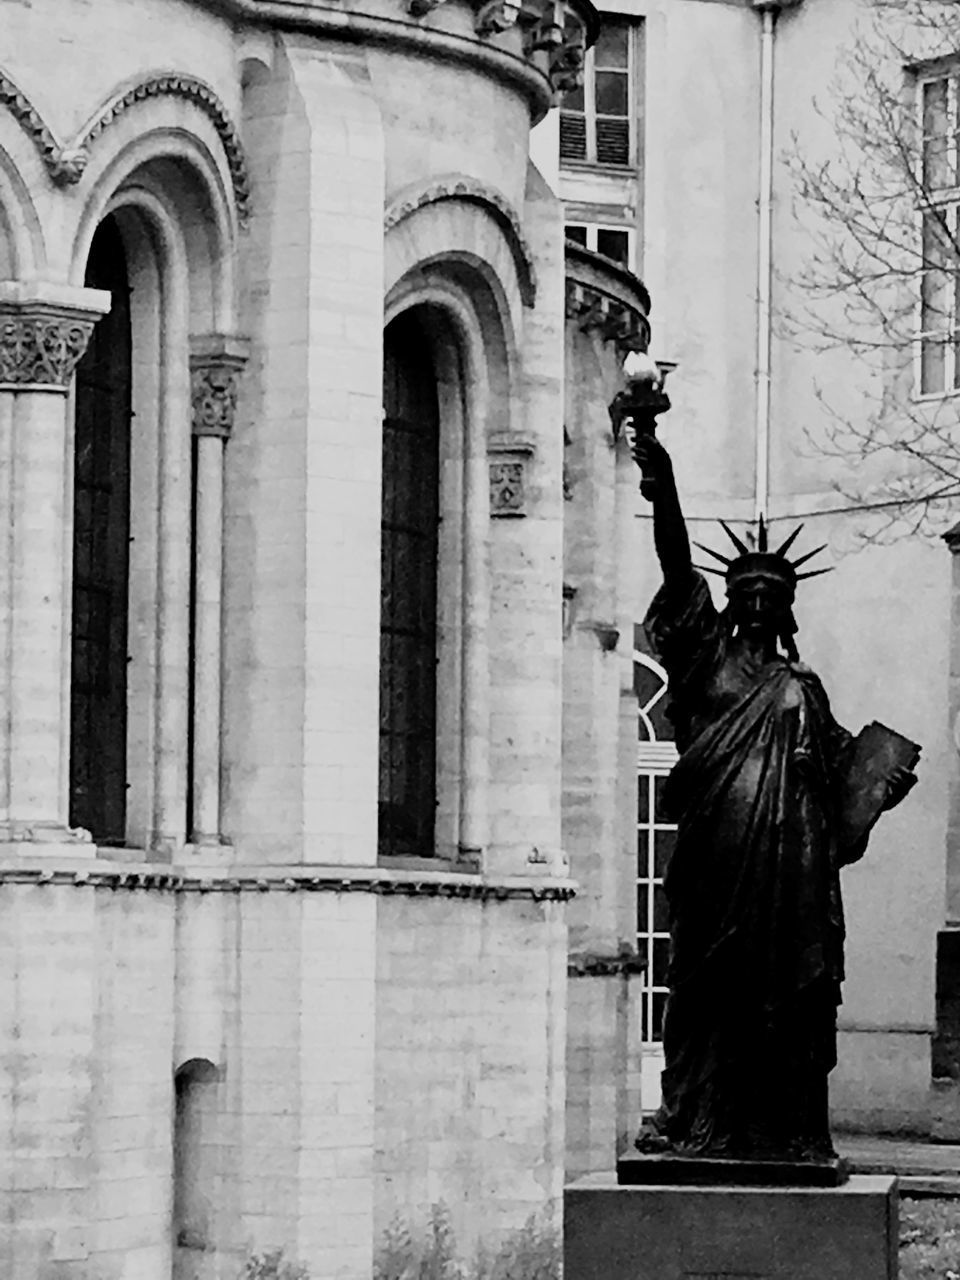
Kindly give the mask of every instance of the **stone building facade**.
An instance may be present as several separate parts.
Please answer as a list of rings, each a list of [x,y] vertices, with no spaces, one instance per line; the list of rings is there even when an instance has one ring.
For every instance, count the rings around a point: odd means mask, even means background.
[[[0,69],[0,504],[6,536],[0,581],[0,1118],[0,1270],[12,1280],[232,1280],[248,1251],[282,1246],[318,1279],[365,1276],[394,1217],[414,1227],[442,1201],[466,1254],[537,1215],[555,1228],[564,1176],[609,1165],[655,1097],[665,944],[660,877],[673,830],[657,803],[673,755],[662,674],[634,630],[658,577],[634,467],[608,416],[626,350],[647,348],[654,293],[654,354],[677,367],[664,431],[698,537],[712,521],[807,520],[812,541],[830,541],[838,569],[799,600],[801,655],[822,674],[844,723],[881,718],[924,744],[922,782],[847,876],[849,969],[832,1103],[843,1123],[952,1132],[952,1087],[932,1088],[931,1067],[955,1068],[949,1028],[956,773],[945,708],[951,693],[949,553],[928,540],[860,550],[857,513],[836,509],[831,462],[803,450],[819,367],[771,328],[766,367],[758,351],[764,217],[769,215],[770,314],[787,310],[790,272],[805,253],[780,152],[793,132],[827,147],[815,109],[854,21],[854,0],[610,0],[603,28],[589,0],[351,0],[335,7],[315,0],[35,0],[7,6]],[[777,78],[771,136],[763,134],[762,49],[774,25]],[[764,214],[756,180],[770,140],[772,196]]]
[[[529,158],[529,130],[576,80],[599,23],[589,1],[370,0],[344,6],[271,0],[37,0],[5,8],[0,84],[0,497],[5,535],[0,602],[0,904],[0,1115],[2,1119],[0,1270],[12,1280],[229,1280],[248,1252],[282,1247],[320,1278],[369,1276],[376,1244],[395,1215],[412,1227],[442,1201],[466,1254],[537,1215],[556,1228],[564,1170],[568,902],[575,891],[563,839],[581,796],[630,750],[616,633],[629,634],[632,607],[610,575],[594,590],[593,546],[631,529],[625,453],[600,436],[624,350],[647,342],[647,296],[637,280],[591,253],[573,254],[566,300],[562,205]],[[579,724],[563,708],[586,680],[614,718],[614,750],[563,760]],[[564,341],[581,344],[601,426],[569,419],[575,443],[565,447]],[[579,582],[564,656],[565,557],[573,555]],[[583,948],[607,955],[615,932],[581,928]],[[608,777],[599,800],[609,830],[618,800]],[[575,499],[564,499],[564,449]]]

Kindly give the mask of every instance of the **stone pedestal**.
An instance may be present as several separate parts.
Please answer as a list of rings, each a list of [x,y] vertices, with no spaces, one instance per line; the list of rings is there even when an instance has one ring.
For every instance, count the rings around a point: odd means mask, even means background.
[[[591,1175],[567,1187],[565,1193],[564,1280],[896,1280],[898,1240],[897,1180],[889,1176],[853,1176],[840,1188],[619,1186],[613,1173]]]

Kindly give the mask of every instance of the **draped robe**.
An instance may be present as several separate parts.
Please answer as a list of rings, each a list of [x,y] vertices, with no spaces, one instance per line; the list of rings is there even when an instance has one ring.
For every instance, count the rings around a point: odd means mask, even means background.
[[[734,636],[713,605],[703,577],[693,572],[686,583],[661,587],[644,620],[649,641],[670,676],[671,710],[680,757],[666,785],[665,804],[680,828],[664,881],[671,922],[669,989],[664,1021],[663,1106],[644,1129],[679,1151],[736,1158],[814,1159],[832,1156],[827,1114],[827,1075],[836,1062],[836,1014],[843,975],[844,925],[838,869],[864,852],[865,838],[855,847],[842,848],[840,779],[851,736],[834,721],[821,681],[807,668],[780,656],[762,663]]]

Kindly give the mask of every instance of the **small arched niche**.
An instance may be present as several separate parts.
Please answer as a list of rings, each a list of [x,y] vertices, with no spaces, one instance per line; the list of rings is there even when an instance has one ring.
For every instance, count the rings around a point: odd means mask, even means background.
[[[219,1088],[221,1073],[208,1059],[190,1059],[175,1072],[175,1105],[173,1147],[173,1210],[174,1280],[188,1280],[205,1273],[199,1256],[212,1254],[216,1248],[216,1223],[221,1181],[219,1162]]]

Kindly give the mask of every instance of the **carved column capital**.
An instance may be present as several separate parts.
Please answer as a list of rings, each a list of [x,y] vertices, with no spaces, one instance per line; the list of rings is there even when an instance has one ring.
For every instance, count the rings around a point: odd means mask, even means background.
[[[233,335],[214,334],[192,339],[190,363],[191,371],[192,426],[194,435],[228,438],[234,426],[240,376],[248,357],[249,343],[244,339]]]
[[[66,393],[77,365],[84,353],[97,320],[110,309],[110,293],[102,290],[52,285],[40,282],[2,281],[0,285],[0,390],[13,391],[41,390]]]

